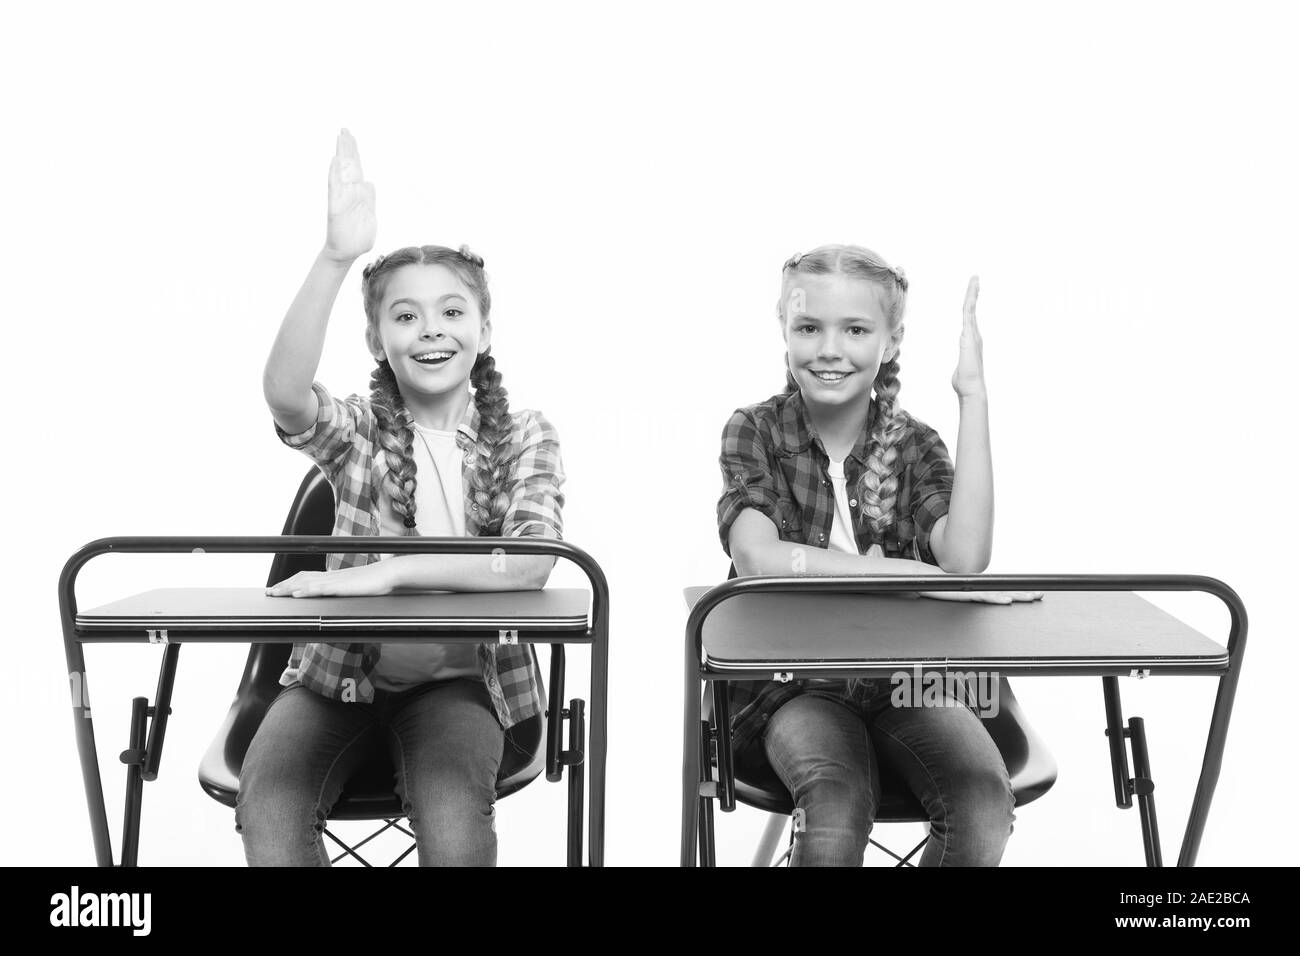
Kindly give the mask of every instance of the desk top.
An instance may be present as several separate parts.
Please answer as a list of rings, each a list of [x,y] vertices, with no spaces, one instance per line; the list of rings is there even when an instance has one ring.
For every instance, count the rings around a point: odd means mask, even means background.
[[[1058,671],[1100,668],[1228,668],[1228,650],[1130,591],[1048,591],[1041,601],[1003,605],[945,601],[896,595],[757,593],[728,598],[710,612],[703,626],[703,664],[715,672],[770,672],[794,667],[845,670],[924,665],[1034,670],[1037,666]],[[687,604],[692,607],[709,588],[686,588]]]
[[[405,592],[383,596],[300,598],[268,597],[262,588],[193,588],[189,589],[156,589],[76,614],[76,626],[79,631],[118,631],[138,629],[271,631],[276,630],[399,630],[524,628],[550,630],[586,630],[591,593],[581,589],[551,589],[497,592]]]

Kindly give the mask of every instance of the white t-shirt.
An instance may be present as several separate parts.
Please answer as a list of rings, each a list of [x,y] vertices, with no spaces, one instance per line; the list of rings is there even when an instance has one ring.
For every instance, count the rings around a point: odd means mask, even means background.
[[[828,456],[828,473],[831,479],[834,495],[835,509],[828,550],[835,550],[853,554],[860,554],[853,528],[857,517],[852,510],[858,507],[859,503],[856,497],[850,499],[847,492],[843,460],[838,461]],[[879,544],[873,544],[865,555],[873,557],[883,557],[883,550]]]
[[[844,461],[830,458],[828,464],[828,471],[832,484],[835,505],[833,521],[828,549],[854,554],[860,554],[853,531],[853,515],[847,494]]]
[[[456,442],[456,431],[439,431],[413,423],[414,437],[412,452],[416,470],[416,530],[421,536],[460,537],[465,535],[464,495],[462,466],[463,453]],[[381,655],[372,676],[375,686],[387,690],[403,690],[428,681],[481,676],[475,644],[381,644]],[[393,511],[385,489],[380,487],[380,530],[382,535],[401,536],[404,530],[402,521]]]

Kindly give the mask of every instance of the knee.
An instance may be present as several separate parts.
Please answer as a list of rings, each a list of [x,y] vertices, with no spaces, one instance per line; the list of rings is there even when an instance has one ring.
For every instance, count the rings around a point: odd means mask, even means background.
[[[847,837],[860,838],[864,845],[872,825],[879,796],[873,788],[871,777],[865,768],[848,766],[827,761],[812,761],[793,784],[792,793],[796,806],[804,810],[806,824],[811,829],[839,831]]]
[[[495,794],[484,794],[467,789],[429,794],[407,808],[408,822],[415,833],[421,866],[495,866],[497,852]]]
[[[932,826],[938,827],[951,837],[961,835],[960,843],[970,852],[969,865],[995,866],[999,862],[1013,829],[1015,800],[1009,779],[1001,765],[966,772],[958,779],[943,801],[944,820],[932,822]]]
[[[312,795],[282,776],[253,772],[242,773],[235,808],[235,828],[241,837],[249,865],[300,865],[317,862],[319,855],[317,848],[321,833],[326,825],[327,815]]]
[[[1015,802],[1010,780],[1000,761],[996,766],[991,765],[969,768],[956,780],[954,785],[955,801],[961,813],[972,818],[1007,826],[1009,832]]]

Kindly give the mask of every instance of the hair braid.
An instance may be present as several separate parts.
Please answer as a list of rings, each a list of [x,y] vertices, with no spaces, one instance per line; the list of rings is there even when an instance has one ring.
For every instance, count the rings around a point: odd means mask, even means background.
[[[882,537],[885,530],[895,523],[898,481],[893,468],[899,452],[898,444],[904,429],[904,420],[898,407],[897,398],[900,389],[898,356],[897,352],[889,361],[881,365],[875,382],[876,402],[876,416],[869,440],[867,462],[858,483],[858,494],[862,501],[862,518],[870,527],[876,537]]]
[[[393,511],[403,524],[403,535],[417,535],[415,516],[416,467],[413,452],[414,433],[411,416],[399,391],[394,373],[387,360],[381,360],[371,376],[371,407],[375,414],[379,428],[377,437],[388,468],[384,483]]]
[[[489,349],[478,357],[471,374],[471,383],[475,389],[474,399],[480,416],[474,464],[470,472],[470,498],[478,519],[480,535],[499,535],[510,499],[507,493],[517,459],[512,444],[513,420],[508,407],[507,391],[501,384],[502,375],[497,370]]]

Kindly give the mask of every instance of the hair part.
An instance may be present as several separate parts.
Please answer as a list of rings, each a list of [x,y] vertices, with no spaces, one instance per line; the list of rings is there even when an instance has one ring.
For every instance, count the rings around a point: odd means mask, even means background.
[[[512,444],[513,420],[509,409],[507,392],[489,349],[479,354],[469,377],[480,419],[467,492],[477,519],[479,535],[498,536],[510,501],[508,492],[518,455]],[[416,468],[413,453],[415,435],[413,421],[387,358],[380,358],[371,378],[371,406],[377,420],[379,445],[387,466],[384,486],[394,514],[402,522],[404,535],[416,535]],[[452,269],[474,294],[484,320],[489,316],[491,302],[483,260],[463,245],[458,250],[430,245],[400,249],[369,264],[363,271],[362,288],[369,336],[377,337],[377,324],[387,276],[406,265],[442,265]]]
[[[856,495],[862,502],[860,518],[872,531],[873,536],[883,541],[884,532],[895,523],[898,482],[893,472],[905,423],[897,402],[899,390],[899,354],[896,348],[890,359],[881,365],[874,382],[876,415],[868,441],[866,465],[857,483]],[[786,261],[782,271],[782,294],[777,313],[785,320],[786,291],[792,278],[798,274],[821,275],[842,275],[874,282],[879,289],[884,313],[891,334],[898,335],[902,333],[908,286],[905,273],[871,250],[854,245],[825,245],[805,254],[796,254]],[[794,392],[798,387],[786,357],[786,394]]]

